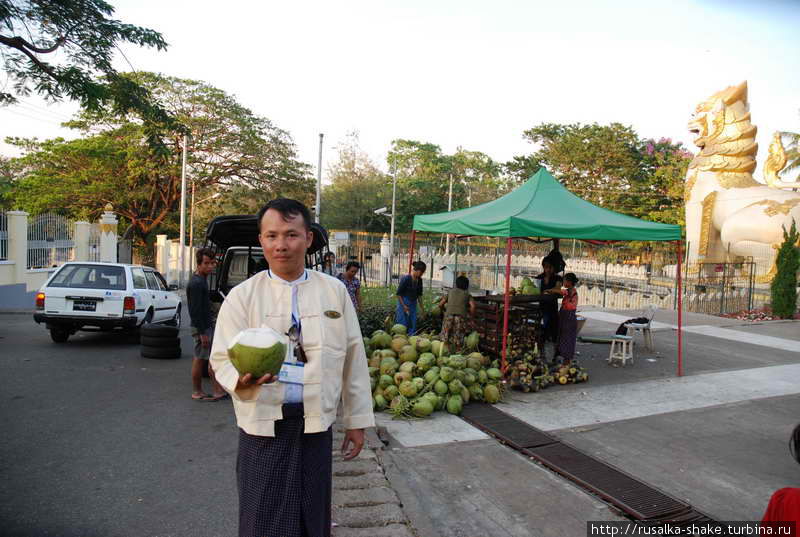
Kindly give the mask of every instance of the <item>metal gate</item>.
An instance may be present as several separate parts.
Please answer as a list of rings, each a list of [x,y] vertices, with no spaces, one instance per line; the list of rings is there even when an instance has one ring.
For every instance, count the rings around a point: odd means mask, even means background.
[[[27,237],[28,241],[27,252],[27,269],[37,269],[55,267],[74,259],[74,224],[63,216],[50,213],[45,213],[31,218],[28,224]]]

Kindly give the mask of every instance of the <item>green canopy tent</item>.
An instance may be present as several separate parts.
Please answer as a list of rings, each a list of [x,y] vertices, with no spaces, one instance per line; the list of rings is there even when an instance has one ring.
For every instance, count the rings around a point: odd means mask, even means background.
[[[508,194],[492,201],[473,207],[450,212],[415,216],[413,222],[409,262],[409,273],[411,269],[417,231],[472,236],[502,237],[507,238],[504,322],[502,350],[502,362],[505,369],[508,322],[511,255],[513,238],[544,238],[556,241],[566,238],[599,241],[675,241],[677,248],[677,270],[679,290],[681,274],[681,226],[646,221],[599,207],[574,195],[562,185],[546,170],[542,168],[526,182]],[[678,376],[682,375],[682,293],[678,293]]]

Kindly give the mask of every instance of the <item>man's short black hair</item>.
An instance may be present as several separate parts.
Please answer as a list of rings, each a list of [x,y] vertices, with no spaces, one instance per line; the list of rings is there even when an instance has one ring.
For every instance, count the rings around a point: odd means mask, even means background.
[[[427,266],[426,265],[423,261],[416,261],[412,263],[412,269],[415,270],[421,271],[425,271]]]
[[[345,271],[349,270],[351,268],[355,267],[356,269],[360,269],[360,265],[358,262],[354,261],[351,261],[346,264]]]
[[[459,289],[463,290],[467,290],[469,287],[469,279],[465,276],[461,275],[456,278],[455,283],[456,287]]]
[[[203,257],[207,257],[213,260],[215,259],[215,253],[212,249],[208,248],[201,248],[195,251],[196,264],[199,265],[203,263]]]
[[[294,199],[282,198],[276,198],[265,205],[257,212],[257,223],[259,231],[264,214],[270,209],[278,211],[283,217],[287,221],[299,214],[302,216],[306,230],[310,232],[311,226],[311,218],[309,210],[300,202]]]

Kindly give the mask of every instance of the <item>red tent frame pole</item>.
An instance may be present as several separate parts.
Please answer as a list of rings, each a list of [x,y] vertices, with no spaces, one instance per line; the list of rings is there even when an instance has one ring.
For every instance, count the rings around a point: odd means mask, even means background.
[[[682,271],[681,267],[682,261],[682,253],[681,240],[676,241],[677,251],[677,282],[678,286],[677,297],[678,321],[678,355],[677,376],[683,376],[683,371],[682,324],[682,297],[683,293],[682,282]]]
[[[410,274],[412,270],[413,258],[414,254],[415,244],[416,230],[412,230],[410,247],[409,252],[409,258],[408,273]]]
[[[507,344],[508,334],[509,314],[510,294],[509,296],[510,278],[510,273],[512,249],[512,238],[508,237],[507,241],[506,256],[505,284],[504,299],[503,325],[501,369],[504,373],[507,368]]]

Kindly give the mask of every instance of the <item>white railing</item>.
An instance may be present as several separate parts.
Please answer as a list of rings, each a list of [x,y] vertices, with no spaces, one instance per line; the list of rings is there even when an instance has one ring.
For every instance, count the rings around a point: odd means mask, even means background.
[[[5,212],[0,212],[0,260],[8,260],[8,231],[7,218]]]
[[[74,224],[63,216],[47,213],[30,218],[28,225],[27,238],[27,269],[37,269],[55,267],[74,259]]]
[[[100,261],[100,246],[101,228],[99,223],[94,223],[89,226],[88,258],[88,261],[94,261],[96,262]]]

